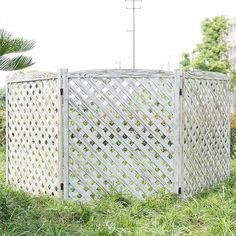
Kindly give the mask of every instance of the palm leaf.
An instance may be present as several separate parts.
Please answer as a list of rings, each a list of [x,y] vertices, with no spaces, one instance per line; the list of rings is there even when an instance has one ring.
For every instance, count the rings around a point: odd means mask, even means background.
[[[27,57],[22,55],[12,58],[4,57],[0,57],[0,70],[5,71],[10,71],[23,69],[30,66],[34,64],[31,57]]]
[[[6,31],[2,29],[0,29],[0,56],[11,53],[15,53],[24,52],[32,49],[35,45],[35,41],[31,40],[27,40],[22,38],[13,38],[11,34]]]

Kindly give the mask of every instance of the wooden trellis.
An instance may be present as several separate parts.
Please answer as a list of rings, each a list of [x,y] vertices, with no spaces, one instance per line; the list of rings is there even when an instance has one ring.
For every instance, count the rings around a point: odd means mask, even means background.
[[[216,184],[228,177],[230,173],[230,81],[228,77],[218,73],[196,72],[194,73],[185,73],[183,77],[183,102],[182,139],[183,151],[182,155],[183,161],[183,181],[182,185],[185,196],[191,196],[193,193],[198,192],[209,186]]]
[[[161,189],[187,197],[227,178],[229,174],[230,152],[229,135],[230,111],[230,80],[227,76],[218,73],[194,72],[183,74],[150,70],[114,70],[86,71],[70,73],[66,70],[62,70],[58,75],[52,74],[39,74],[28,75],[22,74],[8,80],[7,85],[7,160],[7,181],[16,187],[37,194],[45,193],[59,196],[64,192],[65,198],[87,201],[109,191],[125,191],[139,197],[153,194]]]
[[[6,102],[7,112],[7,182],[17,188],[36,194],[48,194],[58,196],[62,195],[61,185],[62,181],[61,177],[62,167],[62,147],[61,124],[61,110],[60,81],[55,74],[50,74],[44,73],[42,74],[19,74],[15,76],[7,81],[7,98]]]

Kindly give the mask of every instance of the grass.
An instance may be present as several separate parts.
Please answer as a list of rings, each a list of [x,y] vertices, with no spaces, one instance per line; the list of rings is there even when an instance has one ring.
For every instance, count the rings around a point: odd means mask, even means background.
[[[111,235],[133,235],[137,236],[166,235],[236,235],[236,159],[232,160],[232,172],[230,180],[223,184],[207,192],[201,194],[187,201],[182,201],[169,194],[165,195],[161,193],[155,196],[150,197],[144,200],[140,200],[119,194],[114,194],[105,196],[99,201],[84,205],[78,203],[64,202],[61,200],[48,197],[32,197],[25,193],[21,192],[17,192],[5,186],[4,181],[4,157],[5,159],[4,146],[0,150],[0,236],[43,235],[56,235],[60,236],[65,235],[84,235],[89,236],[98,235],[102,236]]]

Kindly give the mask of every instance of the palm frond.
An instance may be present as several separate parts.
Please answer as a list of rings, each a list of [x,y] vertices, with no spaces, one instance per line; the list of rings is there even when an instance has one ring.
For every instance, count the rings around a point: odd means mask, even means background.
[[[5,57],[1,56],[0,59],[0,70],[5,71],[10,71],[23,69],[28,67],[34,64],[31,57],[27,57],[22,55],[20,56],[19,56],[12,58]]]
[[[35,45],[35,41],[31,40],[27,40],[22,38],[13,38],[12,34],[2,29],[0,29],[0,56],[11,53],[15,53],[24,52],[32,49]]]

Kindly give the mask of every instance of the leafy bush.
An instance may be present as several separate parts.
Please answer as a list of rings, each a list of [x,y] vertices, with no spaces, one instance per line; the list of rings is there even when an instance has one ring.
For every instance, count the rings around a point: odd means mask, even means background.
[[[5,144],[6,130],[5,114],[5,109],[2,109],[1,107],[0,112],[0,144],[3,145]]]
[[[5,96],[6,98],[5,88],[0,88],[0,109],[5,109]]]

